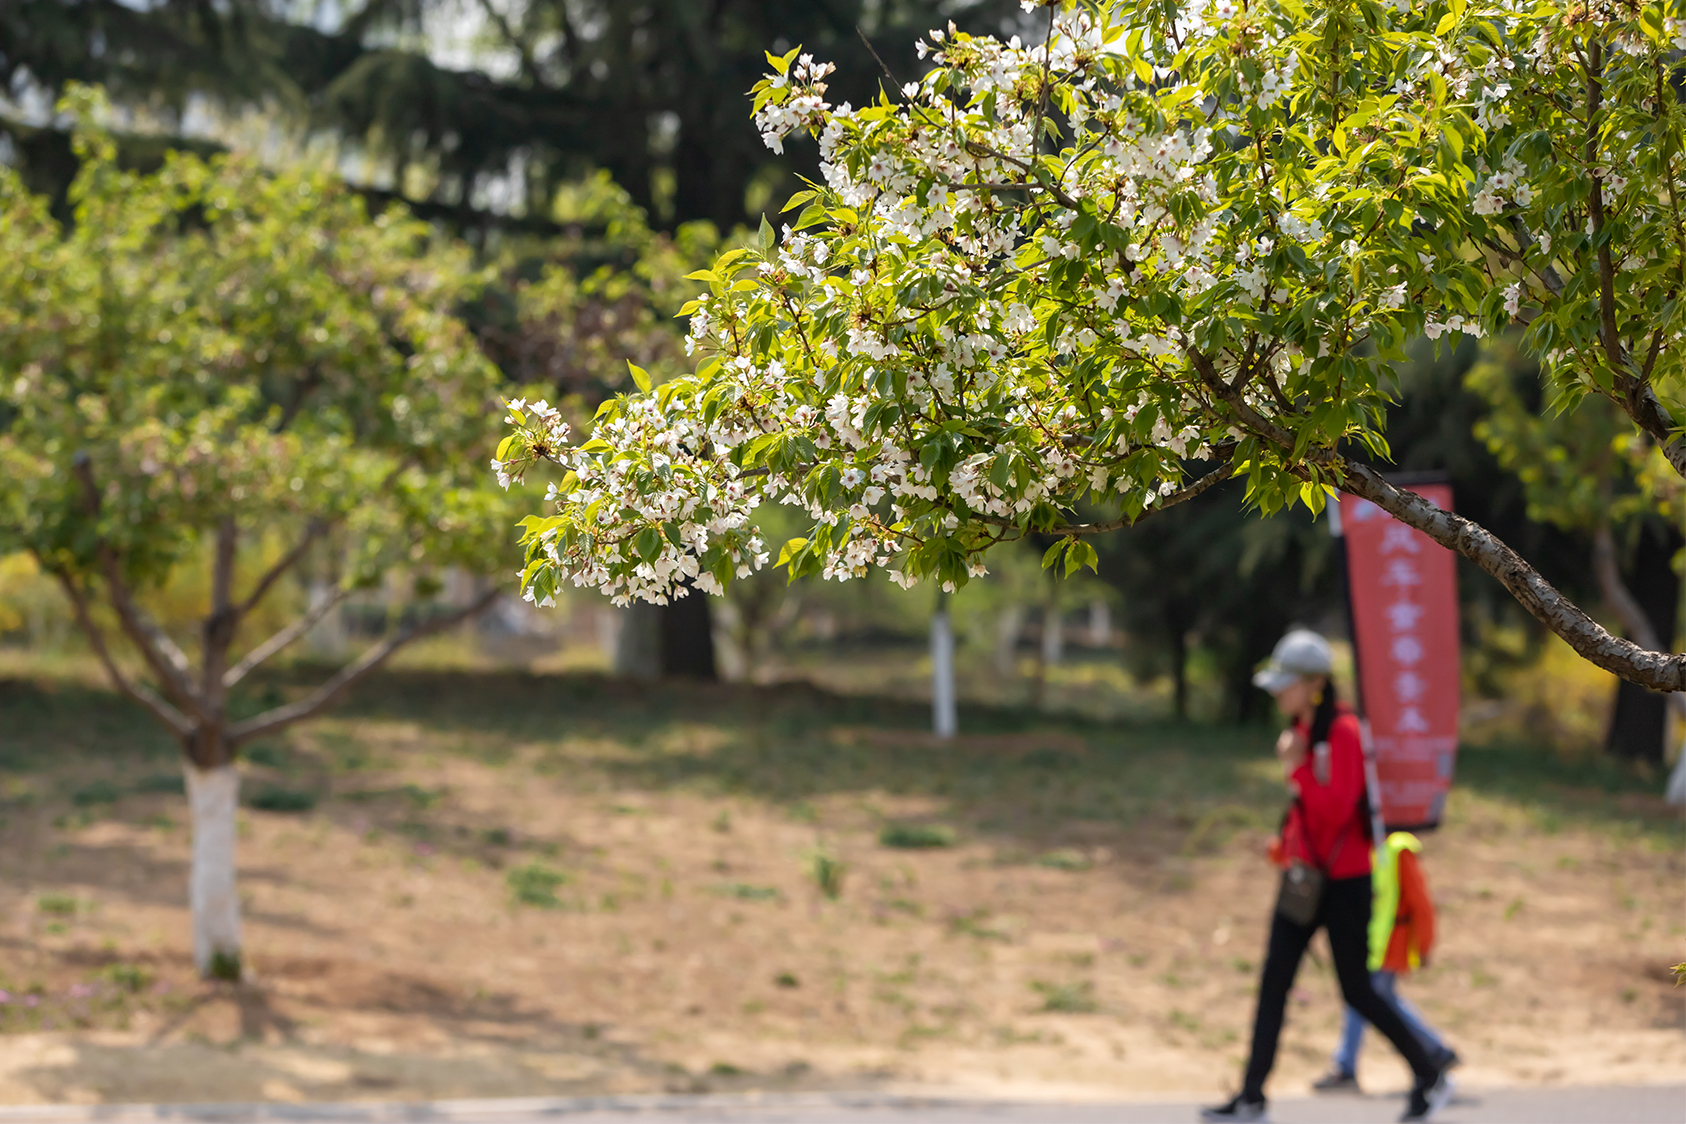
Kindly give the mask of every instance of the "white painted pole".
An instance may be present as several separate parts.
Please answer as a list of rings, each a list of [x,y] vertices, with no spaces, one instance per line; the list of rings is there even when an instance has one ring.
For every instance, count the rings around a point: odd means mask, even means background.
[[[1668,804],[1676,806],[1686,805],[1686,736],[1684,736],[1679,758],[1673,767],[1665,789],[1665,799]],[[1678,725],[1682,730],[1686,730],[1686,715],[1682,717]],[[1678,701],[1679,695],[1671,696],[1671,701],[1676,702],[1675,710],[1679,711]]]
[[[932,617],[930,638],[932,669],[933,732],[940,738],[952,738],[957,733],[957,713],[954,662],[954,639],[947,606],[948,598],[946,594],[940,594],[938,607]]]

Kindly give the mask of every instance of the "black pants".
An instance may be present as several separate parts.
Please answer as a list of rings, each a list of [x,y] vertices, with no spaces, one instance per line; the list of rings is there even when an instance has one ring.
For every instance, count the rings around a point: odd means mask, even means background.
[[[1368,929],[1372,907],[1372,881],[1366,876],[1327,881],[1316,916],[1308,927],[1295,924],[1278,913],[1274,914],[1255,1016],[1250,1058],[1242,1091],[1247,1100],[1262,1099],[1265,1081],[1274,1065],[1287,1000],[1308,943],[1318,927],[1326,928],[1342,995],[1349,1004],[1394,1045],[1421,1082],[1432,1080],[1437,1073],[1423,1046],[1397,1013],[1372,990],[1368,968]]]

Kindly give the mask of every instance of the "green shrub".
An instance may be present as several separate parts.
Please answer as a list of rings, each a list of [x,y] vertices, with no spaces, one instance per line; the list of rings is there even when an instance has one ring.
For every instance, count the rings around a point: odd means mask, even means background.
[[[60,893],[46,893],[37,899],[37,908],[39,912],[51,915],[62,916],[71,916],[80,911],[81,904],[77,899],[69,895]]]
[[[109,983],[118,989],[132,994],[141,992],[154,979],[150,973],[138,965],[118,963],[109,965],[97,973],[95,978]]]
[[[247,802],[250,807],[259,810],[286,813],[293,813],[310,811],[316,806],[318,799],[314,793],[271,786],[258,790],[250,796]]]
[[[78,807],[88,807],[96,805],[113,803],[124,795],[124,789],[114,781],[101,778],[78,789],[71,795],[72,803]]]
[[[718,892],[725,896],[754,901],[775,900],[781,897],[780,891],[774,887],[765,887],[742,883],[729,883],[719,887]]]
[[[1094,1013],[1099,1007],[1094,995],[1094,984],[1088,981],[1058,984],[1035,980],[1031,985],[1032,989],[1042,995],[1044,1000],[1041,1011],[1057,1013]]]
[[[426,810],[442,798],[445,790],[441,788],[437,789],[426,789],[413,783],[407,783],[399,790],[417,810]]]
[[[250,763],[261,766],[278,769],[284,768],[288,762],[288,755],[286,749],[273,744],[260,742],[242,749],[241,756]]]
[[[881,845],[894,848],[913,849],[946,848],[954,845],[956,838],[954,830],[946,825],[936,825],[889,823],[880,830],[878,838]]]
[[[841,895],[847,870],[847,865],[822,846],[809,853],[807,864],[807,873],[824,897],[830,900],[838,900]]]
[[[561,904],[555,891],[570,880],[566,873],[537,862],[511,869],[506,876],[506,881],[516,903],[550,909],[560,908]]]
[[[1084,871],[1090,869],[1092,863],[1082,852],[1072,849],[1061,849],[1045,853],[1036,860],[1038,865],[1049,868],[1070,871]]]
[[[185,794],[185,782],[181,773],[154,773],[141,778],[133,785],[133,791],[140,794]]]

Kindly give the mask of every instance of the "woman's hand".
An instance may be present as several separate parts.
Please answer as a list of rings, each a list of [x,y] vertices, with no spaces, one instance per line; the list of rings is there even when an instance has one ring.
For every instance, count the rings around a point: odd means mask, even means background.
[[[1285,777],[1290,777],[1308,757],[1309,747],[1306,736],[1297,729],[1292,727],[1283,730],[1276,742],[1275,752],[1281,763]]]

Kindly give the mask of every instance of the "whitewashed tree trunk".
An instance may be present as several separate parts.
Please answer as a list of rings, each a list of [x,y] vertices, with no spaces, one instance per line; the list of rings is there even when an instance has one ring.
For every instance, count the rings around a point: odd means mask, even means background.
[[[1106,601],[1097,599],[1090,602],[1088,626],[1090,646],[1097,648],[1108,647],[1111,642],[1112,628],[1110,606]]]
[[[996,673],[1003,678],[1010,678],[1017,673],[1017,655],[1018,645],[1023,628],[1025,613],[1023,605],[1012,604],[1003,609],[998,617],[994,658]]]
[[[957,710],[954,663],[954,637],[947,608],[940,608],[932,615],[930,638],[932,666],[933,729],[938,738],[952,738],[957,729]]]
[[[1041,643],[1042,658],[1045,665],[1052,666],[1057,665],[1063,660],[1064,636],[1064,624],[1062,615],[1057,608],[1050,604],[1044,611],[1042,628]]]
[[[1668,804],[1679,806],[1686,805],[1686,745],[1683,745],[1678,759],[1673,767],[1665,789],[1665,798]]]
[[[639,601],[618,610],[620,619],[614,663],[614,673],[618,676],[644,680],[654,680],[660,677],[662,670],[661,612],[657,606]]]
[[[347,645],[346,629],[339,608],[330,609],[307,633],[305,642],[308,649],[315,656],[326,659],[338,659],[344,655]],[[314,581],[309,588],[309,608],[314,611],[335,595],[335,587],[327,581]]]
[[[191,818],[192,847],[190,885],[194,964],[203,977],[239,979],[241,963],[241,924],[236,882],[236,820],[239,780],[236,768],[231,764],[203,770],[189,761],[184,765]]]

